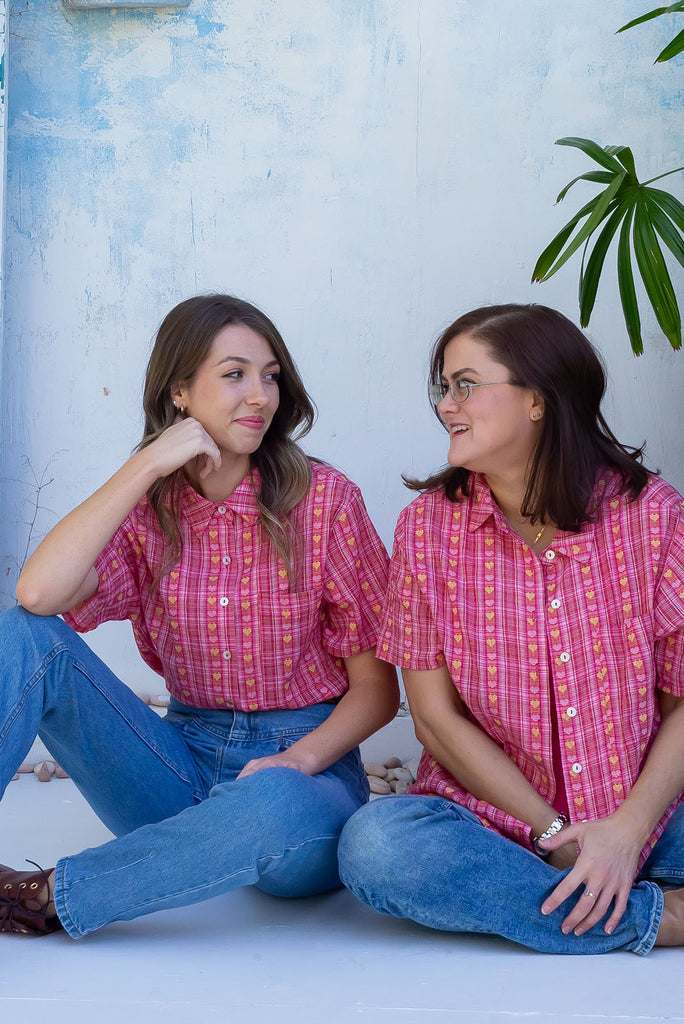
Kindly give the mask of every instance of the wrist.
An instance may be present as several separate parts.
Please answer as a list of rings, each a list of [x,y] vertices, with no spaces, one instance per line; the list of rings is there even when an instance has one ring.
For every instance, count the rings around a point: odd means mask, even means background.
[[[609,816],[613,821],[618,826],[641,847],[645,846],[651,836],[657,822],[638,814],[625,802]]]
[[[538,856],[544,859],[548,857],[551,851],[539,845],[541,841],[551,838],[559,833],[568,822],[568,818],[565,814],[559,813],[542,833],[538,835],[534,835],[531,829],[530,839],[533,850]]]

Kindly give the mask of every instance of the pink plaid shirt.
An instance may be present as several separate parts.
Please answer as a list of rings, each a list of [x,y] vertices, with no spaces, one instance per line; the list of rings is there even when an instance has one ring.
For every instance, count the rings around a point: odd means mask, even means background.
[[[310,491],[290,515],[302,541],[292,584],[258,521],[256,490],[259,474],[254,470],[223,503],[210,502],[185,483],[181,494],[183,551],[180,562],[153,589],[152,583],[166,544],[148,500],[143,498],[119,528],[96,561],[100,588],[91,598],[63,617],[75,630],[86,631],[107,620],[131,620],[138,648],[146,663],[162,675],[171,694],[186,705],[211,708],[234,708],[247,711],[302,707],[341,696],[349,685],[343,659],[375,646],[387,575],[387,555],[369,519],[358,488],[335,469],[314,463]]]
[[[564,785],[571,821],[592,820],[611,814],[622,802],[638,776],[660,721],[655,688],[684,696],[684,504],[680,495],[666,483],[654,478],[635,503],[618,494],[616,474],[606,471],[597,484],[601,518],[576,533],[560,531],[538,558],[510,527],[494,501],[483,477],[474,476],[471,498],[452,504],[441,490],[422,494],[403,511],[398,523],[378,655],[394,664],[414,670],[432,670],[445,664],[472,718],[500,746],[551,806],[557,791],[552,738],[553,691]],[[487,825],[529,847],[529,826],[468,793],[428,752],[424,751],[413,793],[442,795],[469,808]],[[642,854],[641,866],[681,798],[663,816]]]

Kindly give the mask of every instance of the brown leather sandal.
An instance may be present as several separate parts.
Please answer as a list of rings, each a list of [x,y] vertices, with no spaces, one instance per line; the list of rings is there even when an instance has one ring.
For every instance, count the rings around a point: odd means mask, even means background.
[[[26,871],[16,871],[4,865],[0,865],[0,932],[25,934],[33,936],[46,935],[62,927],[56,914],[47,915],[51,902],[49,883],[50,870],[44,870],[34,863],[38,870],[34,872]],[[47,888],[47,897],[43,894]]]

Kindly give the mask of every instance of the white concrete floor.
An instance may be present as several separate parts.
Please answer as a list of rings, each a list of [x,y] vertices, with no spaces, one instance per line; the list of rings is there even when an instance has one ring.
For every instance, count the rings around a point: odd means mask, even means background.
[[[556,957],[537,954],[493,938],[447,935],[379,916],[358,904],[346,891],[300,901],[282,901],[254,891],[239,891],[197,906],[111,926],[77,943],[61,933],[42,939],[0,935],[0,1021],[45,1022],[52,1024],[192,1024],[213,1021],[247,1024],[339,1024],[367,1021],[371,1024],[425,1024],[438,1021],[499,1024],[519,1019],[554,1024],[597,1024],[601,1022],[684,1022],[684,950],[657,950],[646,959],[625,952],[598,957]],[[20,869],[26,857],[50,867],[59,856],[102,842],[110,836],[69,781],[55,780],[43,785],[30,775],[10,784],[0,808],[0,860]]]

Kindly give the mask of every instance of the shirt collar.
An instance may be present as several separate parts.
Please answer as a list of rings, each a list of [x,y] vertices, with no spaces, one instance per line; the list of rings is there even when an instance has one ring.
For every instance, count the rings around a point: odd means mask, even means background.
[[[471,474],[471,485],[470,512],[468,531],[473,532],[479,529],[492,518],[496,528],[499,532],[514,533],[494,499],[485,477],[481,474]],[[581,563],[589,561],[594,540],[595,523],[583,523],[580,532],[558,530],[551,545],[553,550]],[[596,485],[601,487],[601,481]]]
[[[188,521],[198,538],[201,538],[209,524],[226,516],[233,518],[240,516],[244,521],[252,524],[257,521],[259,513],[257,501],[257,495],[260,485],[260,474],[256,468],[252,468],[230,495],[221,501],[210,501],[195,490],[188,481],[184,480],[180,494],[181,508],[184,518]]]

